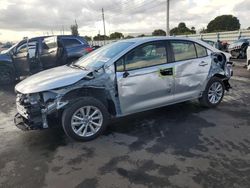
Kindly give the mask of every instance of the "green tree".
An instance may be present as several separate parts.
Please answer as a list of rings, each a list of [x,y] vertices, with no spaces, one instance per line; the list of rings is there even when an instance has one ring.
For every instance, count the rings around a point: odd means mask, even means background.
[[[176,27],[170,30],[170,34],[173,35],[182,35],[191,34],[195,34],[196,32],[194,27],[191,27],[194,29],[189,29],[184,22],[180,22],[182,23],[179,23],[178,27]]]
[[[135,38],[133,36],[129,35],[124,38],[125,39]]]
[[[207,27],[207,31],[210,32],[230,31],[241,29],[240,28],[240,23],[238,18],[233,16],[234,15],[220,15],[222,16],[218,16],[214,19],[208,23]]]
[[[145,37],[145,34],[140,34],[142,35],[138,35],[137,37]]]
[[[92,40],[92,37],[90,36],[86,36],[88,35],[84,36],[85,40],[90,41]]]
[[[124,38],[124,35],[122,33],[118,32],[115,32],[110,34],[110,39],[119,39]]]
[[[73,26],[72,24],[71,27],[70,27],[72,35],[77,36],[79,36],[78,28],[78,24],[76,22]]]
[[[94,40],[96,41],[109,40],[109,37],[105,35],[102,35],[98,34],[98,35],[93,37]]]
[[[250,30],[250,27],[248,27],[247,30]]]
[[[191,32],[194,34],[196,34],[196,30],[194,26],[191,27]]]
[[[203,27],[200,32],[201,33],[207,33],[207,30]]]
[[[165,31],[161,29],[156,29],[158,30],[154,30],[152,33],[153,36],[166,36],[166,32]]]

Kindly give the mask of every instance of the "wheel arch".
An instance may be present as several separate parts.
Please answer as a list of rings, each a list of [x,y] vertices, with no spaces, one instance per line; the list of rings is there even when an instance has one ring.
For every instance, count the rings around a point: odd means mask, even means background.
[[[227,77],[224,75],[216,73],[216,74],[213,75],[210,79],[214,78],[215,77],[221,79],[221,80],[223,83],[225,87],[225,90],[228,91],[229,91],[230,87],[231,89],[231,84],[230,86],[229,81],[228,77]]]
[[[115,104],[110,95],[108,91],[103,88],[85,87],[84,88],[80,88],[72,90],[65,94],[62,98],[63,101],[69,101],[69,105],[80,99],[82,97],[92,97],[98,100],[104,104],[110,114],[110,115],[114,116],[116,115],[116,111]]]

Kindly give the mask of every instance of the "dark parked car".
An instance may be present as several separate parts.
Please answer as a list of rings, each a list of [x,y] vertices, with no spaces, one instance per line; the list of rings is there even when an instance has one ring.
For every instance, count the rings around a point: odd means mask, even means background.
[[[87,42],[83,37],[77,36],[64,35],[62,36],[45,36],[28,39],[24,39],[7,50],[2,51],[0,55],[0,84],[7,84],[12,82],[21,77],[33,74],[43,70],[62,65],[69,63],[92,51],[92,49]]]
[[[245,39],[240,39],[236,41],[235,42],[230,44],[228,49],[230,54],[231,54],[233,58],[239,58],[243,59],[246,58],[246,52],[248,47],[250,43],[250,38],[243,38]]]

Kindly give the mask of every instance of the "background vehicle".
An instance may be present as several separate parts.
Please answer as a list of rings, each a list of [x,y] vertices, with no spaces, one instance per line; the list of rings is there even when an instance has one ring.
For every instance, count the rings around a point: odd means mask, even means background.
[[[246,52],[247,48],[250,43],[250,39],[249,38],[246,38],[242,39],[237,40],[239,41],[235,41],[235,42],[230,44],[228,48],[229,53],[232,55],[232,58],[237,58],[242,59],[246,58]]]
[[[206,40],[202,39],[202,41],[203,41],[214,47],[215,47],[215,44],[216,42],[210,40]]]
[[[2,51],[0,55],[0,84],[7,84],[12,82],[16,79],[18,79],[22,76],[26,76],[40,71],[71,62],[88,53],[92,51],[92,49],[84,38],[77,36],[69,36],[66,35],[62,36],[45,36],[28,39],[23,40],[13,46],[7,50]]]
[[[250,44],[247,49],[247,62],[246,60],[247,65],[247,69],[250,70]]]
[[[209,40],[201,40],[203,41],[220,50],[226,52],[228,52],[228,47],[229,45],[227,41],[221,41],[219,40],[216,42]]]
[[[18,84],[15,88],[17,92],[17,107],[18,113],[15,118],[16,126],[24,130],[49,128],[47,119],[52,116],[55,115],[62,119],[62,122],[65,133],[76,140],[87,141],[95,138],[103,132],[108,122],[111,117],[118,117],[181,102],[194,99],[199,99],[202,105],[209,107],[214,107],[218,105],[223,98],[225,90],[229,90],[230,86],[228,81],[232,74],[231,65],[227,63],[229,59],[230,55],[222,52],[201,41],[192,39],[169,37],[149,37],[125,40],[110,44],[98,49],[75,62],[71,64],[44,71],[30,77]]]

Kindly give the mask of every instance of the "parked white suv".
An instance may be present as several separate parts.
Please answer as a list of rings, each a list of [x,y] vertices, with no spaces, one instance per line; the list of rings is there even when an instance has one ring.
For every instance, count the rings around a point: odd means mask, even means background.
[[[222,52],[218,50],[206,43],[199,40],[173,37],[146,37],[119,41],[105,46],[93,52],[71,64],[44,71],[32,76],[21,82],[15,88],[17,95],[16,105],[18,113],[15,117],[15,122],[16,126],[24,130],[41,129],[49,128],[48,119],[55,116],[61,118],[64,131],[70,137],[82,141],[87,141],[95,138],[105,130],[107,124],[111,118],[118,117],[164,106],[194,99],[199,99],[202,105],[209,107],[215,107],[222,101],[225,90],[229,90],[230,86],[228,82],[232,74],[231,64],[228,64],[229,57]]]
[[[247,49],[247,62],[246,60],[247,64],[247,69],[250,70],[250,44]]]

